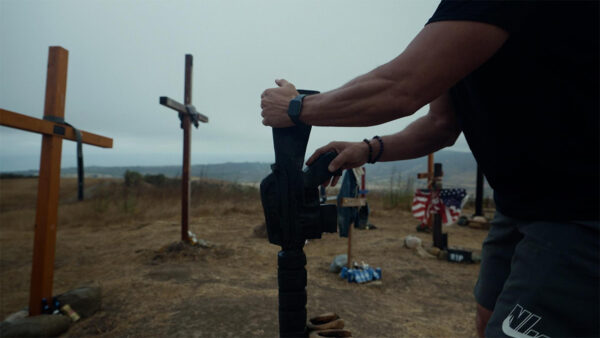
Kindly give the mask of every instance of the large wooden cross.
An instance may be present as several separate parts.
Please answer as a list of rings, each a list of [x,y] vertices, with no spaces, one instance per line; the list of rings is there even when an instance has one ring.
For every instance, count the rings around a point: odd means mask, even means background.
[[[181,240],[188,243],[190,239],[188,235],[189,220],[190,200],[191,191],[190,186],[190,170],[191,148],[190,131],[192,122],[197,128],[200,122],[208,123],[208,117],[197,112],[195,108],[191,103],[192,99],[192,79],[193,57],[191,54],[185,54],[184,105],[165,96],[159,97],[159,103],[174,110],[178,111],[183,131],[183,153],[182,176],[181,235]]]
[[[68,61],[68,50],[53,45],[49,50],[44,112],[45,119],[39,119],[0,108],[0,125],[42,134],[42,144],[38,185],[33,258],[30,290],[29,315],[39,315],[42,311],[42,300],[46,299],[50,304],[52,297],[53,277],[59,194],[62,143],[63,139],[76,141],[76,133],[72,127],[60,122],[52,122],[64,119],[64,115],[67,75]],[[112,139],[86,132],[81,130],[81,142],[87,144],[107,148],[112,148]]]

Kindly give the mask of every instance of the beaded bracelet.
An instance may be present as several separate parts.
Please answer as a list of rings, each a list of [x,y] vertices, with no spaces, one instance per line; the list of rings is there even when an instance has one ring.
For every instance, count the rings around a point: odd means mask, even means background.
[[[380,147],[379,151],[377,155],[373,161],[372,163],[374,163],[378,161],[382,155],[384,150],[384,144],[382,138],[379,136],[374,136],[374,139],[377,139],[380,145]]]
[[[364,142],[368,145],[369,151],[369,155],[367,161],[367,163],[372,163],[374,162],[371,162],[372,154],[372,147],[370,143],[370,141],[365,138],[363,141]]]

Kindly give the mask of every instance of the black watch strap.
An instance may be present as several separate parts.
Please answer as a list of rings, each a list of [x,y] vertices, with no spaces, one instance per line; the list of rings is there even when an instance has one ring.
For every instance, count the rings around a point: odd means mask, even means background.
[[[304,125],[304,124],[300,119],[300,115],[302,107],[303,100],[305,96],[308,96],[305,94],[300,94],[291,100],[287,111],[288,115],[295,125]]]

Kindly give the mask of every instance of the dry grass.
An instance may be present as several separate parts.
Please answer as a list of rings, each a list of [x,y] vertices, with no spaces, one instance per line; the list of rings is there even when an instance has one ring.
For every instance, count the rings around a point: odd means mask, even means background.
[[[90,279],[100,282],[103,289],[103,304],[100,312],[72,327],[65,336],[145,337],[149,336],[248,337],[272,337],[277,335],[277,301],[276,254],[279,249],[253,230],[264,221],[257,188],[208,180],[193,182],[190,227],[198,236],[214,244],[214,248],[190,250],[172,245],[179,239],[179,182],[168,180],[159,186],[141,184],[135,187],[125,187],[122,180],[86,179],[86,201],[76,201],[76,183],[74,179],[63,179],[61,183],[59,219],[54,276],[54,293],[67,291]],[[373,287],[348,284],[326,270],[333,256],[345,252],[347,240],[334,234],[325,235],[322,240],[311,241],[305,248],[309,263],[308,314],[336,311],[346,320],[355,337],[457,337],[474,336],[472,287],[477,276],[477,266],[452,264],[443,261],[423,259],[402,247],[402,237],[414,232],[415,221],[401,202],[395,207],[386,204],[386,193],[371,192],[368,199],[372,213],[369,221],[379,228],[372,231],[356,231],[353,246],[356,258],[383,268],[383,285]],[[0,318],[27,305],[36,197],[36,179],[0,180]],[[460,227],[448,228],[451,244],[478,249],[486,232]],[[421,236],[426,242],[430,235]]]

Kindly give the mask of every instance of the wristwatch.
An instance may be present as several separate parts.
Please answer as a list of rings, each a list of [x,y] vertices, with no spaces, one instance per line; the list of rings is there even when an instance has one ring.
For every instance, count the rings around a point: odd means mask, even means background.
[[[289,106],[287,111],[288,115],[295,125],[305,125],[301,120],[300,122],[300,117],[302,106],[303,100],[306,95],[307,94],[300,94],[290,101]]]

